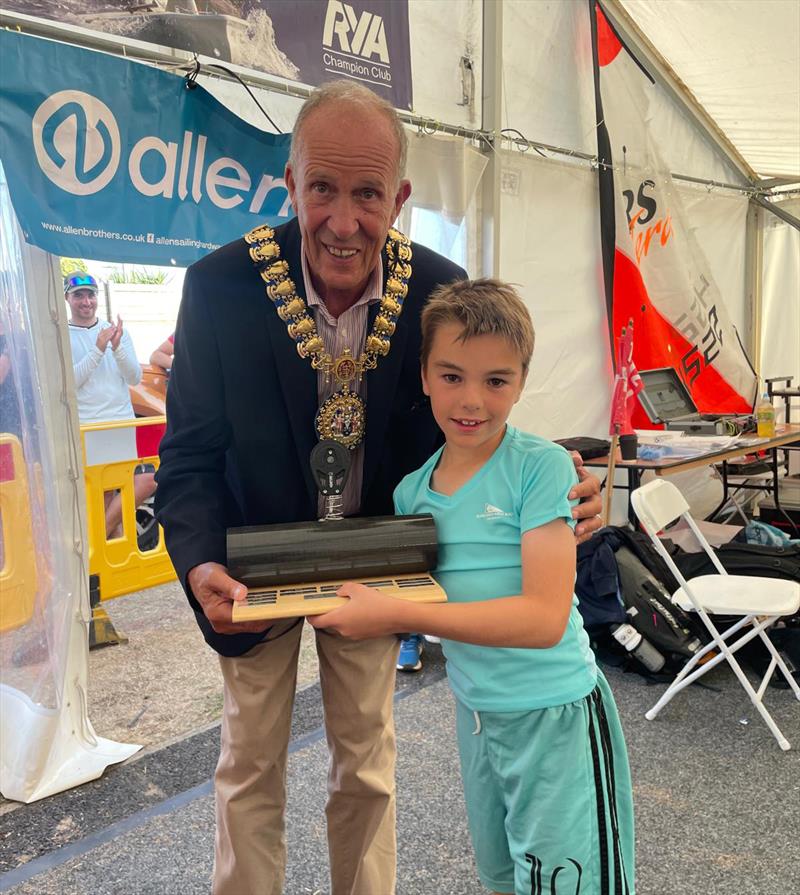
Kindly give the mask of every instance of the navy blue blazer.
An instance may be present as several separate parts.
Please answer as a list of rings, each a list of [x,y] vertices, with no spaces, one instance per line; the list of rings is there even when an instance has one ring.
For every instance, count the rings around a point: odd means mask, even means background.
[[[309,467],[309,456],[317,440],[313,422],[318,408],[316,372],[298,354],[248,254],[248,245],[240,238],[207,256],[188,268],[175,336],[175,353],[167,398],[167,429],[161,443],[155,502],[158,519],[164,529],[167,549],[208,644],[223,655],[240,655],[262,640],[265,634],[222,635],[214,632],[190,590],[186,576],[195,565],[211,561],[226,564],[226,528],[234,526],[304,521],[317,519],[317,494]],[[467,276],[463,269],[421,245],[412,244],[412,278],[389,352],[367,376],[367,412],[361,509],[363,516],[392,514],[392,490],[404,475],[420,466],[441,443],[441,436],[421,387],[419,363],[421,309],[434,287]],[[275,237],[301,296],[306,297],[300,260],[301,242],[299,226],[295,219],[276,229]],[[378,309],[377,303],[370,307],[370,326]]]

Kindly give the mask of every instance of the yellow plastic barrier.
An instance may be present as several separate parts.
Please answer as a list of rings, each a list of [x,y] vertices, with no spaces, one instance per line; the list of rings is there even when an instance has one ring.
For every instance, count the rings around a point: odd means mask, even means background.
[[[134,491],[134,470],[143,463],[158,467],[157,447],[165,425],[165,418],[161,416],[132,420],[81,425],[87,504],[90,575],[98,575],[101,601],[170,581],[176,576],[164,544],[163,532],[159,526],[158,544],[144,553],[138,545]],[[108,539],[106,535],[105,493],[120,491],[122,507],[122,536]]]
[[[21,444],[16,436],[0,432],[0,517],[2,521],[2,567],[0,571],[0,632],[20,627],[31,619],[33,612],[38,580],[38,575],[29,497],[27,470]]]

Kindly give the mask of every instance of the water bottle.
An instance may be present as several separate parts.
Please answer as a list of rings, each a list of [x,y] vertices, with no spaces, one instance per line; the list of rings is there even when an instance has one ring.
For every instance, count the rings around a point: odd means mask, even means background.
[[[765,438],[774,438],[776,433],[775,422],[775,411],[772,403],[766,391],[762,397],[756,408],[757,433],[758,437]]]
[[[614,637],[625,649],[640,661],[645,668],[654,673],[659,672],[665,664],[665,657],[636,630],[632,625],[626,623],[612,626],[611,630]]]

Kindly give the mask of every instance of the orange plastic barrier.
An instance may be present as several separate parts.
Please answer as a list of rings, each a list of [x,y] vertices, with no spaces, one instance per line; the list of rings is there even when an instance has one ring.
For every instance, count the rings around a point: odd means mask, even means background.
[[[0,571],[0,632],[20,627],[29,621],[33,613],[38,577],[28,486],[27,470],[21,444],[16,436],[6,433],[0,433],[0,517],[2,521],[2,567]]]
[[[165,420],[164,416],[82,425],[81,431],[87,504],[89,551],[89,573],[99,577],[101,601],[173,580],[176,576],[164,544],[163,532],[159,526],[158,541],[152,550],[142,551],[138,544],[134,490],[134,470],[143,463],[158,467],[158,445],[164,432]],[[122,503],[122,536],[108,539],[106,533],[106,493],[119,491]]]

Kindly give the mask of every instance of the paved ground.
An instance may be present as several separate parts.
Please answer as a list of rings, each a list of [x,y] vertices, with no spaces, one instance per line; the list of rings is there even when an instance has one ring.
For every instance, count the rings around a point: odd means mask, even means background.
[[[102,666],[106,693],[93,701],[92,721],[100,732],[148,733],[149,749],[94,782],[29,806],[7,805],[0,824],[0,891],[26,895],[183,895],[209,892],[213,841],[213,796],[210,782],[218,747],[215,661],[187,626],[181,652],[162,642],[156,652],[168,652],[157,674],[138,658],[159,640],[152,627],[180,628],[187,621],[180,603],[160,589],[111,606],[111,615],[132,642],[91,654],[92,682],[96,684]],[[635,786],[639,895],[791,895],[800,891],[796,843],[800,820],[800,707],[788,691],[771,688],[768,696],[775,718],[797,749],[782,754],[729,672],[713,671],[707,686],[690,688],[651,723],[642,716],[663,688],[638,676],[608,669],[628,739]],[[423,673],[398,677],[396,713],[399,743],[398,783],[399,895],[476,895],[484,891],[476,881],[467,835],[456,760],[452,745],[453,711],[439,648],[429,647]],[[312,680],[313,662],[306,648],[304,681],[295,710],[290,762],[289,863],[285,895],[324,895],[328,892],[323,813],[326,759],[318,686]],[[161,727],[144,719],[160,717],[166,704],[183,720]],[[173,606],[174,613],[155,612],[148,602]],[[136,676],[128,691],[120,684],[130,674]],[[187,724],[204,723],[189,733]]]
[[[119,634],[129,637],[128,643],[90,651],[89,715],[98,734],[118,741],[137,742],[149,748],[192,732],[221,718],[222,680],[215,652],[205,646],[180,585],[173,582],[145,591],[110,600],[103,604]],[[305,627],[297,685],[302,688],[317,679],[317,664],[311,627]]]

